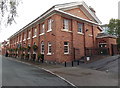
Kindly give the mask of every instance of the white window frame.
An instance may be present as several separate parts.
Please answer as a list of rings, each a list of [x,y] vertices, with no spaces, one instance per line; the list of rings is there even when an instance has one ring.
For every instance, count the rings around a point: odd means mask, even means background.
[[[28,34],[28,39],[30,39],[31,33],[31,31],[29,31]]]
[[[107,47],[107,43],[100,43],[99,42],[98,47],[101,48],[104,46],[102,45],[105,45],[104,49],[105,48]],[[101,47],[99,46],[101,45],[103,46]]]
[[[24,33],[24,40],[23,41],[27,40],[26,39],[26,33]]]
[[[79,33],[83,33],[83,24],[78,22],[77,25],[77,32]]]
[[[21,36],[20,42],[22,42],[22,33]]]
[[[41,54],[44,54],[44,42],[41,42]]]
[[[19,35],[18,37],[18,43],[19,41]]]
[[[49,41],[48,44],[48,51],[47,55],[51,55],[52,53],[52,45]],[[51,48],[51,53],[50,50],[50,46]]]
[[[33,38],[35,38],[37,34],[37,28],[35,28],[33,34]]]
[[[67,19],[63,19],[63,30],[64,30],[68,31],[69,29],[69,20]]]
[[[48,21],[48,28],[47,32],[53,31],[52,30],[52,21],[54,20],[50,19]]]
[[[68,41],[66,46],[64,41],[64,54],[69,54],[69,47],[69,43]],[[65,52],[65,47],[67,47],[68,47],[68,48],[67,48],[68,52]]]
[[[43,23],[40,31],[40,35],[44,35],[45,31],[45,24]]]

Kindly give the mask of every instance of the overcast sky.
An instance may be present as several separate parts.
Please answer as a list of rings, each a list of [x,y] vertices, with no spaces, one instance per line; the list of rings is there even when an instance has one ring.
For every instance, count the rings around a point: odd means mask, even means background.
[[[82,1],[80,0],[22,0],[23,3],[20,6],[19,4],[18,13],[18,17],[16,19],[16,24],[14,23],[10,26],[6,27],[8,28],[3,28],[0,32],[0,42],[1,42],[7,39],[8,38],[17,31],[26,25],[39,16],[54,5],[59,4],[67,3],[71,2]],[[93,7],[95,9],[97,17],[101,20],[103,24],[107,24],[111,18],[113,18],[117,19],[118,17],[118,3],[120,0],[83,0],[87,5]]]

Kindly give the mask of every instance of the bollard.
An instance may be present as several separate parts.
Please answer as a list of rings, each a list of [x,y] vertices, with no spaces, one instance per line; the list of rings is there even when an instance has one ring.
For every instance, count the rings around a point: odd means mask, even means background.
[[[66,66],[66,60],[65,62],[65,68]]]
[[[73,66],[73,60],[72,62],[72,68]]]
[[[79,61],[78,59],[77,65],[79,65]]]

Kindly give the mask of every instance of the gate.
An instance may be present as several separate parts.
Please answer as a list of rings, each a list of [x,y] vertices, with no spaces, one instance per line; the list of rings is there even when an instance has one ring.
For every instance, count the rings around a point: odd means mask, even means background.
[[[74,48],[74,60],[80,59],[80,50],[78,48]]]
[[[109,48],[86,48],[85,51],[86,56],[101,55],[109,55]]]
[[[113,44],[111,44],[111,54],[112,56],[118,54],[118,52],[117,45]]]

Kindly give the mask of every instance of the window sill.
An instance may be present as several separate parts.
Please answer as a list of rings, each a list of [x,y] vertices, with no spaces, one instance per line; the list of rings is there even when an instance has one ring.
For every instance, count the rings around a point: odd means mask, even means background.
[[[22,40],[25,41],[26,41],[26,39]]]
[[[43,54],[44,56],[44,53],[40,53]]]
[[[69,29],[61,29],[61,31],[67,32],[71,32],[69,33],[73,32],[68,30]]]
[[[51,32],[53,30],[51,29],[46,32]]]
[[[81,32],[77,32],[78,34],[83,35],[85,34]]]
[[[27,38],[28,41],[30,38]]]
[[[47,53],[47,55],[53,55],[51,53]]]
[[[37,37],[36,36],[36,35],[32,37],[33,38]]]
[[[94,35],[88,34],[89,37],[92,37]]]
[[[33,54],[36,54],[35,50],[34,52],[33,50]]]
[[[40,33],[42,34],[39,34],[39,36],[44,35],[44,33]]]
[[[28,54],[31,54],[29,51]]]
[[[70,53],[64,53],[64,55],[68,55]]]

